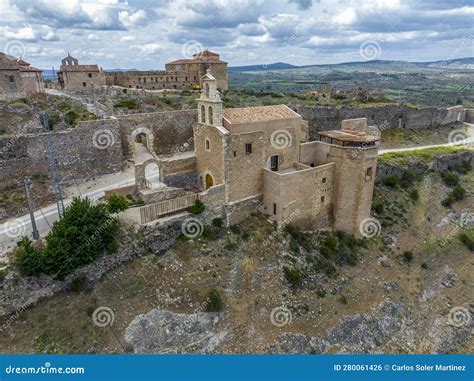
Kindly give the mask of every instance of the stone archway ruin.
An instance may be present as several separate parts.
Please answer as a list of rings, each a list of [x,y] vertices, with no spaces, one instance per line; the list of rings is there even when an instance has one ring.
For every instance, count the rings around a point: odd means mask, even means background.
[[[140,163],[135,164],[134,168],[135,170],[135,182],[138,190],[147,189],[154,189],[158,188],[162,185],[163,181],[163,172],[161,169],[159,160],[152,158]]]
[[[132,149],[132,156],[135,156],[136,152],[136,147],[135,143],[141,143],[145,145],[148,150],[152,155],[156,156],[154,148],[154,136],[151,130],[147,128],[143,127],[139,127],[132,132],[129,137],[129,143]]]

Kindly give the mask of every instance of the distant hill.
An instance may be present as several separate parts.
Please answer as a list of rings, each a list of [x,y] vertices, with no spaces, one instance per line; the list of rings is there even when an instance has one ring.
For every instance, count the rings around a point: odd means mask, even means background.
[[[278,63],[268,64],[263,64],[243,66],[237,66],[229,67],[228,70],[230,72],[236,72],[257,71],[276,70],[291,69],[295,69],[300,67],[291,64],[280,62],[276,62]]]
[[[334,64],[321,64],[298,66],[280,62],[272,64],[262,64],[254,65],[229,67],[229,72],[247,72],[264,71],[287,70],[298,69],[317,68],[315,67],[333,69],[348,67],[370,68],[375,67],[384,67],[388,69],[391,67],[425,67],[438,68],[461,69],[470,69],[474,70],[474,57],[468,57],[466,58],[462,58],[443,61],[416,62],[393,60],[380,60],[360,61],[346,62]]]

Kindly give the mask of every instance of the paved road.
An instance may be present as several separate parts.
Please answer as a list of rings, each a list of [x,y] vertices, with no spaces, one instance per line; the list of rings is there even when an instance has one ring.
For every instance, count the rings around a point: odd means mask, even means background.
[[[71,202],[73,197],[78,196],[87,197],[94,201],[98,200],[105,195],[105,190],[125,186],[131,185],[135,183],[133,172],[133,168],[129,168],[125,171],[117,174],[103,176],[91,184],[89,183],[69,187],[65,189],[69,197],[64,199],[65,206]],[[24,235],[32,236],[32,228],[29,214],[17,218],[9,220],[6,223],[0,224],[0,264],[5,253],[15,246],[17,241]],[[56,204],[52,204],[38,210],[34,213],[37,227],[41,237],[44,237],[49,231],[54,221],[58,219],[57,209]]]

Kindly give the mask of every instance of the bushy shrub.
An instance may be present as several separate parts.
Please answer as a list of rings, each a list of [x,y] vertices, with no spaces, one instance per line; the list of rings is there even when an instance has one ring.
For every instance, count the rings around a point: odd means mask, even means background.
[[[29,276],[36,275],[42,272],[43,260],[43,250],[32,242],[29,238],[25,236],[18,243],[18,247],[15,254],[16,258],[16,264],[19,270],[22,275]]]
[[[312,249],[313,245],[312,246],[311,238],[309,235],[302,231],[296,226],[291,224],[287,224],[284,228],[284,231],[299,245],[308,251]]]
[[[383,184],[387,186],[393,187],[394,188],[398,186],[399,184],[399,179],[395,176],[391,175],[393,176],[388,176],[383,180]]]
[[[302,271],[296,268],[292,268],[285,266],[284,265],[283,269],[285,277],[290,284],[290,285],[295,287],[300,285],[303,281],[304,275]]]
[[[454,166],[454,170],[459,173],[462,174],[467,174],[471,169],[471,162],[470,160],[466,160],[461,163],[462,164],[457,164]]]
[[[129,208],[130,202],[128,198],[124,196],[115,193],[108,196],[107,195],[106,202],[107,208],[110,213],[118,213],[125,210]]]
[[[70,110],[72,111],[68,111],[64,116],[64,121],[69,125],[72,127],[75,127],[79,118],[79,114],[74,111]]]
[[[406,262],[408,263],[412,262],[414,256],[412,252],[410,251],[404,251],[403,253],[403,257]]]
[[[463,199],[464,199],[466,191],[465,190],[461,185],[457,185],[448,195],[445,199],[442,200],[442,205],[446,207],[450,207],[455,201],[459,201]]]
[[[453,187],[459,184],[459,176],[455,173],[447,171],[444,171],[440,173],[440,174],[443,181],[447,186]]]
[[[76,292],[81,292],[85,290],[87,286],[87,277],[83,274],[80,275],[76,277],[71,281],[70,290]]]
[[[205,209],[205,206],[201,200],[197,199],[196,199],[193,205],[188,208],[188,211],[193,214],[198,214],[202,213]]]
[[[231,241],[227,241],[225,245],[224,244],[224,249],[228,250],[229,251],[235,251],[238,247],[237,243]]]
[[[203,228],[202,235],[202,237],[211,240],[216,240],[219,236],[219,229],[214,226],[205,225]]]
[[[110,216],[105,204],[93,205],[89,199],[74,198],[71,204],[65,210],[61,220],[55,222],[52,229],[46,237],[46,246],[44,252],[43,271],[57,278],[61,279],[79,267],[87,264],[93,261],[107,246],[111,242],[115,240],[114,235],[118,227],[118,221]]]
[[[384,210],[384,206],[383,202],[379,201],[378,201],[373,204],[373,208],[374,212],[378,214],[378,215],[382,214]]]
[[[462,243],[471,251],[474,251],[474,232],[470,231],[472,232],[462,232],[459,234],[459,238]]]
[[[218,290],[214,288],[210,290],[209,291],[207,297],[208,297],[208,301],[206,310],[209,312],[218,312],[222,310],[223,308],[223,301],[221,296]]]
[[[218,217],[212,220],[212,225],[219,228],[223,227],[224,223],[223,219]]]
[[[115,103],[113,106],[115,108],[119,108],[136,109],[138,108],[138,104],[136,101],[129,99],[125,99]]]
[[[410,197],[413,201],[417,201],[419,198],[419,193],[417,189],[412,189],[409,194]]]

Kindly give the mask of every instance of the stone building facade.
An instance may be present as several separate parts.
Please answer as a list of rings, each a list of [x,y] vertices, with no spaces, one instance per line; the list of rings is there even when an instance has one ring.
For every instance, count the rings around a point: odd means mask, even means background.
[[[321,228],[336,229],[358,235],[360,223],[370,215],[380,135],[378,130],[367,125],[367,119],[346,120],[339,130],[322,132],[317,141],[308,142],[308,126],[302,117],[285,105],[224,109],[217,88],[217,80],[208,72],[202,79],[203,91],[198,103],[198,122],[194,127],[194,142],[197,171],[202,188],[207,189],[218,187],[222,190],[225,209],[251,212],[251,201],[281,224],[292,223],[308,229]],[[246,213],[239,213],[237,221],[234,213],[226,214],[228,224],[232,224],[245,217]]]
[[[89,92],[94,91],[95,88],[106,85],[105,74],[96,64],[86,65],[80,65],[77,59],[69,55],[61,61],[60,71],[58,73],[58,82],[63,90],[73,92]]]
[[[227,62],[220,60],[219,54],[207,50],[193,55],[193,59],[181,59],[167,63],[164,70],[152,71],[136,71],[114,72],[106,72],[106,83],[110,86],[114,85],[128,88],[154,90],[166,89],[187,90],[197,89],[201,88],[201,79],[208,69],[217,80],[217,87],[222,90],[227,90],[228,84]]]
[[[17,59],[6,54],[0,52],[0,100],[7,100],[16,99],[27,96],[27,95],[44,91],[44,87],[42,75],[42,70],[33,67],[27,62],[21,59]]]

